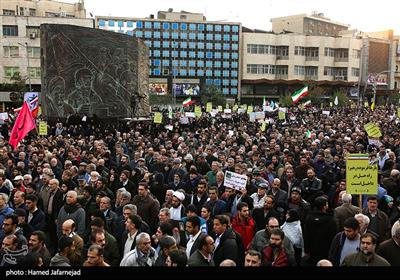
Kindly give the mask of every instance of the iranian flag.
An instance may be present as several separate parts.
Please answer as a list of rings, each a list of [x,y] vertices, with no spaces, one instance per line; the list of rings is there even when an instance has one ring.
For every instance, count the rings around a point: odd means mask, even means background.
[[[312,136],[311,131],[309,130],[307,130],[306,135],[305,133],[306,138],[311,138]]]
[[[185,107],[189,106],[194,103],[191,98],[191,97],[188,98],[183,101],[183,107]]]
[[[308,86],[305,86],[305,87],[295,92],[292,96],[293,103],[295,104],[302,98],[308,95],[309,91],[308,93]]]

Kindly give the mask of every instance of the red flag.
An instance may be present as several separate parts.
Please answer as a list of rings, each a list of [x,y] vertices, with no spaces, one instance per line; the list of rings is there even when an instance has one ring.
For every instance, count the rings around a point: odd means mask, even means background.
[[[35,128],[35,123],[28,105],[25,101],[22,107],[22,108],[17,117],[13,128],[10,137],[9,143],[15,150],[15,148],[18,144],[29,132],[30,131]]]

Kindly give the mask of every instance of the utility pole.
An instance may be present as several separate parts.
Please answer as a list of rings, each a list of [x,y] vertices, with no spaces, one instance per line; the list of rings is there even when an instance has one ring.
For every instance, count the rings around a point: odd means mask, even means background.
[[[29,85],[29,91],[32,92],[32,88],[30,74],[29,72],[30,66],[29,54],[28,49],[28,44],[29,43],[25,42],[25,45],[24,45],[20,43],[18,43],[18,44],[26,49],[27,61],[27,73]]]

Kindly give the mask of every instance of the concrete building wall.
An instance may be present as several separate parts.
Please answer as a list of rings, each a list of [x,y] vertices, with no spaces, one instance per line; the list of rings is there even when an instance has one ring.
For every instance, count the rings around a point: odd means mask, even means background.
[[[285,80],[302,80],[307,79],[306,75],[297,75],[295,72],[295,66],[314,67],[318,67],[318,74],[315,80],[326,80],[330,81],[335,80],[334,76],[324,75],[324,67],[340,67],[347,68],[347,77],[346,81],[358,81],[359,77],[352,75],[352,68],[360,68],[360,60],[357,56],[357,51],[361,51],[362,40],[353,38],[338,38],[318,36],[308,36],[292,34],[281,34],[249,33],[243,32],[242,65],[242,79],[246,80],[267,79],[273,80],[282,78],[275,74],[256,74],[248,73],[247,68],[248,64],[256,64],[271,65],[275,66],[282,65],[288,66],[288,74]],[[289,56],[285,59],[278,59],[278,55],[274,54],[256,54],[248,53],[248,45],[269,45],[274,47],[281,46],[289,46]],[[296,46],[307,48],[318,48],[319,55],[317,59],[312,59],[303,55],[295,55]],[[330,56],[325,56],[325,48],[340,49],[348,49],[348,59],[341,60]]]
[[[5,77],[5,71],[6,67],[19,67],[19,70],[21,77],[27,77],[28,73],[28,55],[26,47],[31,48],[40,48],[40,33],[34,33],[37,34],[33,37],[27,32],[34,30],[35,28],[39,31],[40,25],[45,23],[60,24],[66,24],[79,26],[93,28],[93,19],[77,18],[45,17],[6,16],[0,15],[0,27],[7,26],[18,26],[18,36],[4,36],[2,31],[0,38],[0,83],[11,83],[10,78]],[[40,50],[39,55],[29,57],[29,67],[35,67],[40,68]],[[18,54],[14,57],[9,57],[6,51],[7,51],[5,47],[14,47],[18,48]],[[36,78],[31,78],[31,84],[36,85],[41,85],[40,75]],[[27,26],[33,29],[27,30]]]

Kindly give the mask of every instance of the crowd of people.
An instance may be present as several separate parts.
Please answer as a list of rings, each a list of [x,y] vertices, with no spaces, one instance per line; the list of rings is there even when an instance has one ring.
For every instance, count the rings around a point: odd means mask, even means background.
[[[280,120],[277,111],[265,112],[268,123],[264,129],[246,113],[214,114],[204,113],[199,117],[182,120],[184,112],[175,110],[171,119],[167,110],[161,110],[165,121],[161,124],[145,121],[109,125],[87,118],[72,118],[49,127],[49,136],[43,137],[31,132],[14,151],[7,142],[12,123],[2,125],[0,144],[0,235],[1,244],[0,267],[22,266],[33,267],[64,266],[271,266],[276,267],[299,266],[400,266],[400,133],[396,107],[349,108],[289,108],[284,119]],[[371,161],[378,163],[378,192],[374,195],[355,196],[346,192],[346,157],[348,153],[368,153]],[[246,188],[226,187],[224,183],[226,170],[248,176]],[[370,121],[380,126],[383,136],[378,139],[370,139],[362,126]]]

